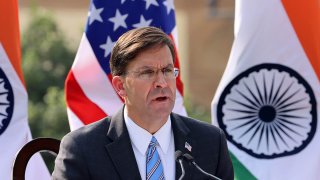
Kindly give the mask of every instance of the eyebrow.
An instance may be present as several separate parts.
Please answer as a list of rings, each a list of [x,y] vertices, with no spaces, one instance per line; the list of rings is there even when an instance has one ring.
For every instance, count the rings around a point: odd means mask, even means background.
[[[136,69],[140,70],[154,68],[156,67],[152,66],[144,65],[146,66],[143,66]],[[170,63],[170,64],[165,65],[167,66],[161,67],[161,69],[166,68],[171,68],[172,67],[173,69],[174,65]]]

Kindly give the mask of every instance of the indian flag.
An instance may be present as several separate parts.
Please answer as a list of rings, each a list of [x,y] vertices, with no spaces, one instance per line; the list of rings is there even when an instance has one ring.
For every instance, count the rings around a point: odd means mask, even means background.
[[[19,30],[18,13],[18,4],[17,0],[0,0],[0,23],[1,27],[0,34],[0,180],[7,180],[12,179],[12,167],[17,153],[26,143],[32,139],[32,138],[28,123],[28,110],[27,106],[28,102],[28,98],[24,82],[21,66],[20,34]],[[33,180],[37,179],[46,180],[50,179],[50,174],[41,157],[40,154],[35,154],[30,160],[27,167],[25,180]]]
[[[318,121],[320,116],[320,63],[320,5],[319,0],[298,1],[294,0],[237,0],[236,5],[234,33],[235,37],[232,49],[226,69],[212,102],[212,122],[225,132],[228,142],[228,146],[234,163],[235,175],[237,179],[265,179],[269,180],[290,179],[306,179],[311,180],[320,178],[320,130]]]

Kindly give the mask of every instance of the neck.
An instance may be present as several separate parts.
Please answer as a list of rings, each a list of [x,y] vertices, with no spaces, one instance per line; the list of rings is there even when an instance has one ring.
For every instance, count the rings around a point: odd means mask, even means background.
[[[166,117],[159,117],[147,115],[143,116],[137,116],[129,113],[128,111],[128,116],[139,126],[147,131],[151,134],[153,134],[157,132],[167,121],[168,120],[168,116]]]

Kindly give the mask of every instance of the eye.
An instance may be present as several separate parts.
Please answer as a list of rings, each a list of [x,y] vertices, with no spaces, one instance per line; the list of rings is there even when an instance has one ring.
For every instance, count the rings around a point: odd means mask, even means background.
[[[155,71],[151,69],[146,69],[141,71],[140,70],[139,76],[143,78],[147,78],[152,77],[155,73]]]
[[[166,75],[170,75],[173,74],[173,68],[165,68],[161,71]]]
[[[151,69],[145,69],[147,70],[143,70],[139,73],[142,74],[153,74],[155,72]]]

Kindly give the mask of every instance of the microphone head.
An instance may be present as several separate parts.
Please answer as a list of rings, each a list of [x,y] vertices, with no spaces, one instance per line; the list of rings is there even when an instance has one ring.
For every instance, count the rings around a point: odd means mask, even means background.
[[[183,157],[192,162],[194,161],[194,159],[190,154],[186,153],[182,156],[185,156]]]
[[[181,158],[182,158],[183,153],[179,150],[178,149],[175,153],[175,160],[177,160]]]

